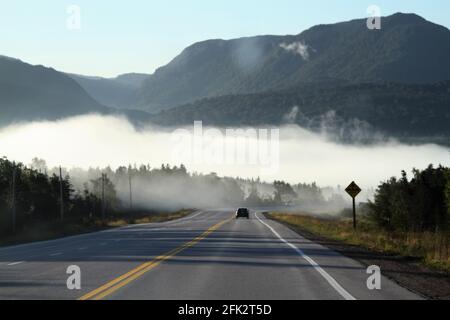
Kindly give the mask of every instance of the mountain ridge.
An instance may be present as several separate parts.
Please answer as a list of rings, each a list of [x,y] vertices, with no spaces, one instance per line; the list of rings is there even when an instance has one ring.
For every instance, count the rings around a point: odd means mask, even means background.
[[[141,73],[125,73],[112,78],[108,78],[73,74],[66,74],[73,79],[92,97],[99,103],[108,107],[122,109],[132,109],[136,104],[136,99],[138,91],[145,80],[150,75]]]
[[[149,120],[149,115],[143,111],[131,110],[117,110],[100,104],[93,98],[74,80],[65,74],[54,69],[40,65],[33,65],[14,58],[0,56],[0,126],[6,126],[18,122],[45,120],[56,120],[68,117],[93,113],[102,114],[114,114],[123,115],[135,123]]]
[[[0,106],[1,115],[0,124],[4,125],[16,121],[22,121],[33,120],[43,118],[52,120],[64,116],[76,115],[91,112],[96,112],[103,113],[107,110],[90,97],[75,81],[52,68],[48,68],[41,65],[35,66],[17,59],[0,58]]]
[[[334,80],[345,80],[359,82],[433,83],[450,79],[450,63],[447,58],[450,54],[450,31],[446,28],[428,21],[418,15],[398,13],[387,17],[382,17],[382,30],[368,30],[365,18],[332,24],[323,24],[312,27],[296,35],[276,36],[272,35],[240,38],[228,40],[217,39],[198,42],[188,47],[168,64],[160,68],[146,80],[139,94],[138,107],[149,112],[155,112],[204,98],[232,94],[241,94],[261,92],[267,90],[284,88],[303,82],[312,82]]]
[[[211,39],[192,44],[165,66],[157,69],[154,74],[128,73],[111,79],[63,73],[40,65],[35,66],[14,58],[0,56],[0,126],[16,121],[52,120],[70,116],[90,113],[126,115],[136,125],[150,120],[157,125],[184,125],[197,120],[204,120],[206,124],[238,126],[245,125],[284,124],[284,117],[297,107],[300,117],[292,122],[317,131],[323,119],[332,116],[332,126],[350,133],[355,123],[404,138],[441,137],[445,141],[450,141],[450,132],[446,121],[450,122],[450,58],[450,31],[446,28],[430,22],[414,14],[396,14],[382,19],[382,30],[368,31],[365,25],[366,20],[360,19],[329,25],[322,24],[310,28],[297,35],[268,35],[227,40]],[[156,105],[141,105],[147,98],[156,101]]]

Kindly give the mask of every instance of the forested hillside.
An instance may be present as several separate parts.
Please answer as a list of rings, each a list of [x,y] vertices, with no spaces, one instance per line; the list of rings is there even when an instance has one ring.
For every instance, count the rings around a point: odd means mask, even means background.
[[[260,92],[294,86],[302,82],[347,81],[358,83],[372,82],[431,83],[450,80],[450,31],[446,28],[435,24],[413,14],[397,14],[382,18],[382,30],[369,30],[366,25],[366,18],[334,24],[315,26],[297,35],[289,36],[262,36],[229,40],[210,40],[194,44],[186,49],[169,64],[160,68],[147,79],[139,95],[139,107],[152,113],[203,98]]]
[[[443,82],[431,85],[383,84],[359,84],[343,83],[305,84],[286,90],[244,95],[234,95],[205,99],[160,113],[153,118],[156,123],[164,125],[179,125],[192,124],[194,120],[203,120],[205,125],[230,126],[254,126],[290,124],[294,123],[313,130],[331,133],[340,140],[349,141],[368,138],[375,132],[410,140],[425,138],[443,144],[450,144],[450,82]]]

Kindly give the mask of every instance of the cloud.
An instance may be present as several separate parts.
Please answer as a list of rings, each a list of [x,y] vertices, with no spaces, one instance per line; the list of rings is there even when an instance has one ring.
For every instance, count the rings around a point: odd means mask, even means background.
[[[306,44],[302,41],[297,41],[299,42],[295,42],[288,44],[283,42],[279,46],[289,52],[299,55],[307,62],[310,58],[310,51],[313,49],[308,45]]]
[[[263,61],[264,53],[264,49],[262,45],[258,39],[250,39],[246,41],[240,41],[235,48],[233,54],[235,59],[234,60],[237,64],[241,71],[246,72],[251,72],[261,65]]]
[[[136,130],[126,119],[109,116],[94,116],[76,117],[55,122],[36,122],[11,126],[0,130],[0,156],[6,156],[10,159],[29,164],[34,157],[45,159],[50,167],[62,166],[67,168],[76,167],[84,168],[109,166],[116,168],[122,165],[135,164],[148,164],[152,167],[160,167],[164,162],[179,166],[171,160],[174,146],[171,139],[173,132],[151,127]],[[293,183],[316,181],[321,186],[343,186],[354,180],[364,188],[376,187],[379,183],[393,176],[398,176],[402,170],[410,171],[414,168],[425,169],[429,164],[450,166],[449,149],[434,144],[410,145],[391,140],[378,142],[371,144],[346,145],[333,141],[326,134],[312,132],[295,124],[280,127],[279,156],[279,170],[275,173],[260,178],[269,182],[280,179]],[[185,164],[189,171],[203,173],[217,172],[221,176],[256,178],[261,174],[261,167],[257,165],[200,164],[194,162]],[[192,129],[192,125],[187,128]]]
[[[294,106],[289,113],[285,114],[283,117],[283,121],[286,123],[295,123],[297,119],[299,112],[299,108],[298,106]]]

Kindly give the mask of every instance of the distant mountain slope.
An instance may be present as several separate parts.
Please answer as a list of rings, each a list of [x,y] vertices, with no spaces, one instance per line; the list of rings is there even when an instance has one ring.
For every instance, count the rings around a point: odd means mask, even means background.
[[[144,74],[130,73],[131,74],[126,74],[113,78],[90,77],[81,75],[69,74],[69,76],[79,83],[95,100],[104,105],[110,107],[124,109],[129,108],[133,108],[137,103],[136,99],[138,91],[149,75]]]
[[[190,102],[203,98],[223,95],[253,93],[284,88],[303,82],[313,82],[335,80],[347,80],[355,82],[372,82],[429,83],[450,80],[450,30],[432,23],[416,15],[399,13],[382,19],[382,30],[368,30],[364,19],[328,25],[316,26],[295,36],[263,36],[230,40],[211,40],[197,43],[187,48],[169,64],[159,69],[147,79],[139,94],[139,108],[154,112]]]
[[[207,125],[240,127],[241,126],[257,126],[289,124],[297,124],[316,131],[325,131],[336,136],[337,140],[362,141],[373,136],[376,131],[392,136],[410,140],[422,139],[450,145],[450,81],[431,85],[385,84],[318,83],[312,84],[304,84],[285,90],[243,95],[234,95],[205,99],[159,113],[153,117],[153,121],[160,125],[171,126],[192,125],[194,121],[202,120]]]
[[[12,58],[0,57],[0,125],[4,125],[16,121],[23,121],[41,119],[56,119],[74,115],[84,114],[94,112],[104,113],[109,110],[98,103],[87,94],[75,81],[61,73],[53,69],[40,66],[34,66]]]
[[[8,125],[12,123],[36,120],[54,120],[72,116],[81,115],[92,113],[125,115],[135,123],[148,121],[149,116],[146,112],[130,110],[119,111],[115,109],[106,107],[96,101],[74,80],[65,74],[52,69],[41,66],[34,66],[12,58],[0,56],[0,126]]]

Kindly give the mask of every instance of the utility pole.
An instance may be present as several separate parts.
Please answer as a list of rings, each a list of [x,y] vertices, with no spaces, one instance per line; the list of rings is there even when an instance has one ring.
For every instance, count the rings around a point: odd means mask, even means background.
[[[12,190],[11,201],[12,221],[12,230],[14,234],[16,231],[16,166],[14,161],[13,165],[12,178]]]
[[[132,181],[131,172],[129,169],[129,195],[130,201],[129,199],[130,203],[130,210],[134,209],[133,208],[133,204],[132,191]]]
[[[61,221],[64,221],[64,205],[63,188],[62,170],[61,165],[59,168],[60,187],[60,217]]]
[[[105,186],[106,174],[103,174],[102,172],[102,219],[105,219]]]

